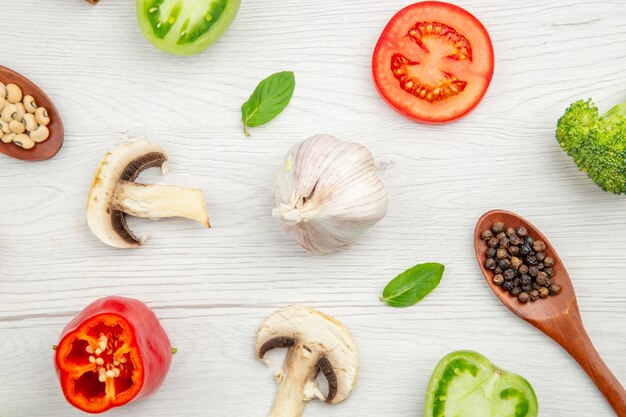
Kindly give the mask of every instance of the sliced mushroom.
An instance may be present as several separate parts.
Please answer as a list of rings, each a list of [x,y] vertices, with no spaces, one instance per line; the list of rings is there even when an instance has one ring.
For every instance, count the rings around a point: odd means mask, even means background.
[[[93,233],[106,244],[120,248],[138,248],[145,240],[145,236],[138,238],[129,228],[126,221],[126,214],[156,220],[163,218],[182,217],[198,221],[208,228],[211,226],[201,190],[168,185],[148,185],[134,182],[143,170],[153,167],[160,167],[165,174],[168,156],[160,146],[144,140],[116,146],[106,154],[98,169],[89,195],[87,211],[88,223]]]
[[[329,404],[337,404],[349,397],[356,384],[359,367],[358,355],[350,332],[339,322],[333,318],[311,308],[300,306],[290,306],[276,312],[264,321],[257,333],[256,348],[257,357],[269,364],[264,358],[267,351],[276,348],[287,348],[287,354],[282,368],[275,373],[278,385],[274,403],[268,417],[301,417],[306,403],[315,397]],[[320,372],[328,381],[328,393],[324,396],[316,380]]]

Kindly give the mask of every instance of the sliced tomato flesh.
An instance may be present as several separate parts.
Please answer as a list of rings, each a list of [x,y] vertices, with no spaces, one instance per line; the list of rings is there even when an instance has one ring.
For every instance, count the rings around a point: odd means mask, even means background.
[[[57,366],[60,373],[62,386],[68,402],[87,412],[98,413],[129,402],[140,392],[143,384],[143,370],[140,357],[134,341],[132,327],[122,316],[107,313],[95,316],[64,337],[57,348]]]
[[[409,118],[426,123],[443,123],[460,118],[476,107],[484,95],[493,75],[493,48],[488,34],[480,22],[465,10],[447,3],[429,1],[413,4],[398,12],[386,26],[375,48],[372,65],[375,84],[382,97],[394,108]]]

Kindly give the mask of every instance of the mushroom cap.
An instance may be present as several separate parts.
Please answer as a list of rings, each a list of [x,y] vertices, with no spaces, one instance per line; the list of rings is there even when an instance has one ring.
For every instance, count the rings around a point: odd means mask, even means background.
[[[330,365],[336,377],[336,393],[325,400],[328,404],[336,404],[345,400],[352,392],[358,379],[359,359],[355,344],[349,330],[341,323],[334,318],[312,308],[297,305],[293,305],[279,310],[266,319],[261,325],[257,333],[256,346],[256,354],[262,360],[267,351],[279,347],[289,347],[297,342],[301,343],[313,353],[319,354],[321,359],[318,363],[320,369],[328,379],[327,371],[323,367]]]
[[[134,181],[141,172],[152,167],[161,167],[164,172],[168,157],[163,148],[156,144],[146,141],[137,141],[122,144],[115,147],[106,153],[97,170],[88,199],[87,218],[90,229],[98,238],[108,245],[119,248],[128,248],[139,247],[142,243],[142,239],[136,237],[128,227],[125,213],[114,209],[112,205],[116,187],[119,181]]]

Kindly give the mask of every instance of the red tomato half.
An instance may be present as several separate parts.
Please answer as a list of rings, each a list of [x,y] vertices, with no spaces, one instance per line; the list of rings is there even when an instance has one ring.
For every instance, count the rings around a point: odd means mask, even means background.
[[[389,22],[382,33],[374,50],[372,66],[374,79],[377,89],[386,102],[402,114],[416,121],[426,123],[444,123],[461,118],[476,107],[484,95],[492,78],[494,67],[494,55],[491,40],[484,26],[470,13],[455,5],[434,1],[427,1],[411,5],[399,11]]]

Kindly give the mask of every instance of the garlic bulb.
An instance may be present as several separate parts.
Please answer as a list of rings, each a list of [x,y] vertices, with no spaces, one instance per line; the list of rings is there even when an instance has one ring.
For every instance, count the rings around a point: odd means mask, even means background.
[[[388,205],[388,196],[381,181],[377,176],[373,156],[367,148],[359,144],[341,141],[331,135],[316,135],[293,146],[286,155],[284,164],[274,178],[273,198],[274,204],[273,215],[281,220],[287,233],[295,238],[298,244],[308,251],[315,254],[324,254],[338,250],[356,242],[369,228],[385,216]]]

